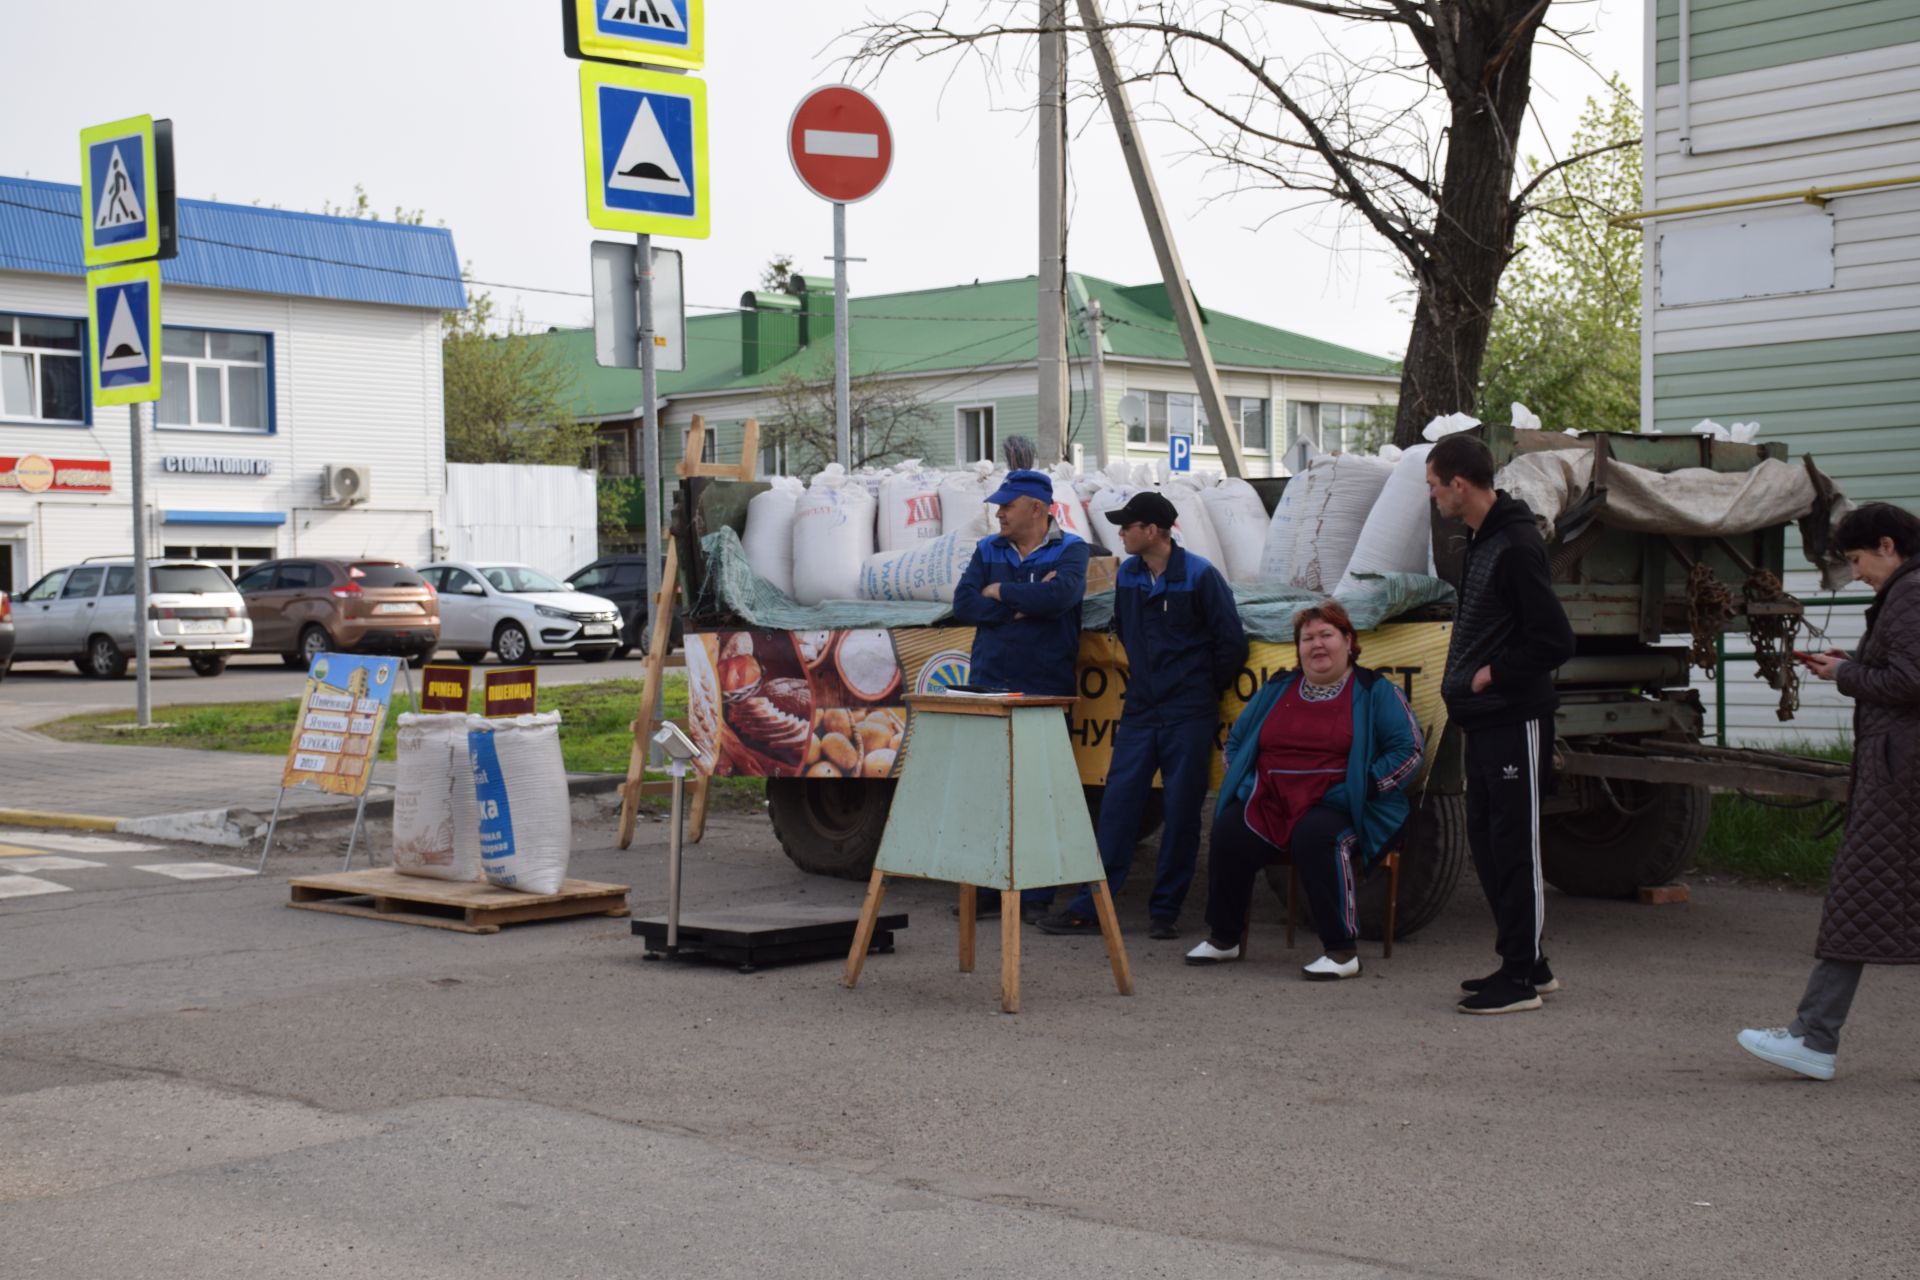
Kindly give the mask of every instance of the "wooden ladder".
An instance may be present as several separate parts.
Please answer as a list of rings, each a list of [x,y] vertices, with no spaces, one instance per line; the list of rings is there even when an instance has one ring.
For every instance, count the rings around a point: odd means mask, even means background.
[[[675,599],[679,591],[678,552],[676,537],[668,535],[659,594],[651,599],[650,636],[638,714],[630,724],[633,738],[625,779],[620,788],[622,800],[618,831],[619,848],[628,849],[635,833],[638,800],[642,795],[671,794],[672,780],[645,780],[644,773],[658,719],[665,672],[669,666],[685,667],[684,660],[669,659]],[[707,432],[703,416],[695,414],[688,428],[678,474],[682,479],[698,476],[753,481],[757,468],[759,425],[754,418],[744,424],[741,458],[737,465],[702,462]],[[686,841],[697,843],[703,838],[710,797],[711,774],[700,770],[694,778]]]

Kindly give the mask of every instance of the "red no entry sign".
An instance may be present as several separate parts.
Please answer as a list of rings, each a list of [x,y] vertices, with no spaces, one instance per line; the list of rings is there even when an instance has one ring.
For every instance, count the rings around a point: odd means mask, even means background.
[[[843,203],[861,201],[880,187],[890,168],[892,149],[890,130],[881,109],[864,94],[847,86],[828,86],[809,93],[795,110],[789,126],[789,154],[796,173],[809,189],[825,200]]]

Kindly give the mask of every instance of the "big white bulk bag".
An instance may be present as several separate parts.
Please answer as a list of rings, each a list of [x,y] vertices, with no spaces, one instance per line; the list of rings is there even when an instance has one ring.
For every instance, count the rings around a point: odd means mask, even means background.
[[[1293,510],[1294,548],[1290,585],[1323,592],[1331,591],[1342,578],[1369,513],[1393,469],[1393,465],[1363,454],[1339,454],[1312,462],[1304,478],[1305,488]]]
[[[1217,567],[1223,565],[1224,557],[1198,486],[1189,481],[1175,479],[1162,487],[1161,492],[1174,506],[1176,511],[1175,538],[1185,549],[1200,556]]]
[[[809,606],[829,599],[857,599],[861,569],[866,559],[874,553],[874,503],[863,484],[846,476],[835,464],[820,472],[796,505],[793,530],[794,566],[792,599]]]
[[[878,548],[882,553],[900,551],[939,538],[942,532],[941,476],[936,472],[923,468],[917,459],[896,468],[881,481],[878,498]]]
[[[862,599],[885,601],[930,601],[951,602],[958,582],[964,573],[979,540],[955,532],[897,552],[882,552],[868,558],[863,567],[859,594]]]
[[[1276,584],[1290,584],[1294,552],[1293,512],[1304,489],[1304,471],[1290,478],[1269,520],[1264,541],[1260,573],[1260,581]]]
[[[483,880],[477,805],[467,741],[466,713],[417,714],[405,712],[398,717],[396,775],[393,809],[393,869],[401,874],[460,881]]]
[[[1428,571],[1431,535],[1430,500],[1426,482],[1426,457],[1434,446],[1422,443],[1404,450],[1369,513],[1335,595],[1358,587],[1357,574],[1410,573],[1423,574]]]
[[[777,476],[769,479],[770,488],[749,500],[742,548],[754,573],[790,597],[793,591],[793,527],[796,508],[805,487],[796,477]]]
[[[1109,483],[1096,490],[1088,500],[1087,505],[1089,523],[1100,545],[1116,556],[1124,558],[1127,554],[1117,525],[1106,518],[1107,513],[1123,507],[1138,491],[1126,483]]]
[[[988,487],[988,478],[993,469],[992,464],[984,461],[941,474],[939,489],[943,536],[948,533],[959,533],[963,540],[977,540],[989,535],[994,529],[985,499],[992,490]]]
[[[1200,490],[1212,527],[1224,558],[1217,566],[1230,582],[1247,583],[1259,581],[1269,521],[1265,505],[1252,485],[1243,479],[1230,478]]]
[[[482,868],[488,883],[540,895],[558,892],[565,881],[571,850],[571,803],[558,737],[559,713],[551,712],[493,719],[467,717],[467,736],[477,807]]]
[[[1072,533],[1084,541],[1093,542],[1095,536],[1090,530],[1088,512],[1077,490],[1077,475],[1071,463],[1063,461],[1052,468],[1050,474],[1053,486],[1053,498],[1051,513],[1055,521],[1064,532]]]

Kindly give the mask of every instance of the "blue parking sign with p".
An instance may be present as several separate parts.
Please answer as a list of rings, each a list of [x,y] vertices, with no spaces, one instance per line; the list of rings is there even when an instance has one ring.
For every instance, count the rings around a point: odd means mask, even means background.
[[[1174,472],[1186,472],[1191,470],[1191,463],[1193,436],[1180,434],[1169,434],[1169,469]]]

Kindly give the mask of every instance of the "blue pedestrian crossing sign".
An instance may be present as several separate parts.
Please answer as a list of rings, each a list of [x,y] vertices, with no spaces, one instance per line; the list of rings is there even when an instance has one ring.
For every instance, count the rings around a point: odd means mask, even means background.
[[[581,68],[582,115],[589,223],[598,229],[701,239],[709,236],[710,218],[705,83],[690,76],[585,61]]]
[[[704,0],[565,0],[566,45],[569,56],[674,67],[685,70],[699,70],[704,64]]]
[[[160,168],[156,158],[155,125],[151,116],[140,116],[81,130],[82,226],[85,264],[91,266],[155,257],[161,253]]]
[[[1169,434],[1169,467],[1172,472],[1189,472],[1191,467],[1193,436],[1184,434]]]
[[[97,405],[129,404],[157,400],[161,396],[160,322],[160,267],[156,260],[95,269],[88,273],[89,313],[89,363],[92,369],[92,396]]]

